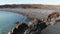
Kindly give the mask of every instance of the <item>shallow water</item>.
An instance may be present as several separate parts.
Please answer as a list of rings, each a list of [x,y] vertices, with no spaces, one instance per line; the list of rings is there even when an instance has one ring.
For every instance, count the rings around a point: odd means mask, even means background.
[[[9,32],[14,26],[15,28],[15,23],[19,21],[21,21],[25,23],[28,23],[29,21],[30,20],[26,17],[20,14],[16,13],[8,12],[4,11],[0,11],[0,34],[7,34],[8,30]]]

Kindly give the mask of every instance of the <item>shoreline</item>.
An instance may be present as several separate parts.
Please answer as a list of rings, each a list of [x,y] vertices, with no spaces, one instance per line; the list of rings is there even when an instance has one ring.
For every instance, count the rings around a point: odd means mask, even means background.
[[[43,9],[28,9],[16,8],[2,8],[4,9],[0,9],[2,11],[6,11],[13,12],[21,14],[25,16],[28,16],[30,18],[35,18],[42,19],[47,18],[47,17],[51,12],[60,11],[60,10],[55,10]],[[43,34],[52,34],[53,33],[54,34],[58,33],[60,34],[60,32],[59,32],[60,30],[58,30],[60,28],[59,24],[60,26],[60,23],[55,24],[57,25],[50,26],[43,30],[42,33]],[[52,31],[53,32],[51,32],[51,31]]]
[[[13,12],[21,14],[30,18],[35,18],[42,19],[47,18],[48,15],[52,12],[57,11],[55,10],[43,9],[34,9],[28,8],[30,9],[26,8],[28,9],[18,8],[0,8],[1,11],[6,11]]]

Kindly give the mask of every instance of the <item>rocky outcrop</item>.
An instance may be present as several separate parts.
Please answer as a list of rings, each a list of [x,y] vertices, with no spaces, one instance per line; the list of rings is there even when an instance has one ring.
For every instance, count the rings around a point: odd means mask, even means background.
[[[48,18],[46,18],[47,21],[45,21],[43,20],[42,22],[41,20],[38,19],[34,19],[32,21],[30,21],[28,25],[26,24],[29,27],[23,33],[23,34],[30,34],[33,33],[34,34],[38,32],[38,33],[41,33],[42,30],[44,29],[45,27],[47,27],[48,25],[46,25],[47,22],[48,24],[55,24],[55,21],[60,19],[60,12],[53,12],[51,13],[47,16]],[[43,29],[41,29],[41,24],[44,24],[42,26],[44,27]],[[39,28],[37,26],[39,26]],[[36,24],[39,24],[39,25]],[[40,25],[40,26],[39,26]],[[44,25],[44,26],[43,26]],[[25,28],[25,27],[24,28]],[[29,33],[30,32],[30,33]]]
[[[11,32],[12,33],[9,32],[8,34],[41,34],[41,31],[47,27],[47,25],[45,24],[46,23],[38,19],[32,19],[34,20],[30,21],[28,25],[24,23],[19,24],[18,22],[17,25],[19,27],[14,28]]]
[[[45,24],[45,22],[41,21],[41,20],[35,19],[33,20],[34,22],[30,22],[32,25],[29,25],[29,28],[24,32],[24,34],[41,34],[41,31],[44,29],[48,26]],[[35,22],[36,21],[36,22]]]
[[[19,23],[21,24],[17,23],[15,28],[7,34],[23,34],[24,32],[28,27],[28,25],[24,23]]]
[[[53,12],[47,16],[49,17],[45,19],[48,20],[45,22],[51,22],[49,23],[53,25],[56,24],[56,22],[60,21],[60,12]]]

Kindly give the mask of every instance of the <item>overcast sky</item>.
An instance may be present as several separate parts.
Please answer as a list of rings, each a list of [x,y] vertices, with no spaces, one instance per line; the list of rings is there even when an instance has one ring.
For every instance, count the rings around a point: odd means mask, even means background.
[[[3,4],[43,4],[54,5],[60,5],[60,0],[0,0],[0,5]]]

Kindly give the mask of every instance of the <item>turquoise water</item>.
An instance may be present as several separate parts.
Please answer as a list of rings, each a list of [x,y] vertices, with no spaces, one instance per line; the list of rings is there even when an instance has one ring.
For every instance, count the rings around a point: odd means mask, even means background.
[[[11,30],[15,25],[16,22],[21,21],[25,23],[28,23],[29,21],[30,20],[26,17],[20,14],[11,12],[1,11],[0,12],[0,34],[7,34],[7,32]]]

